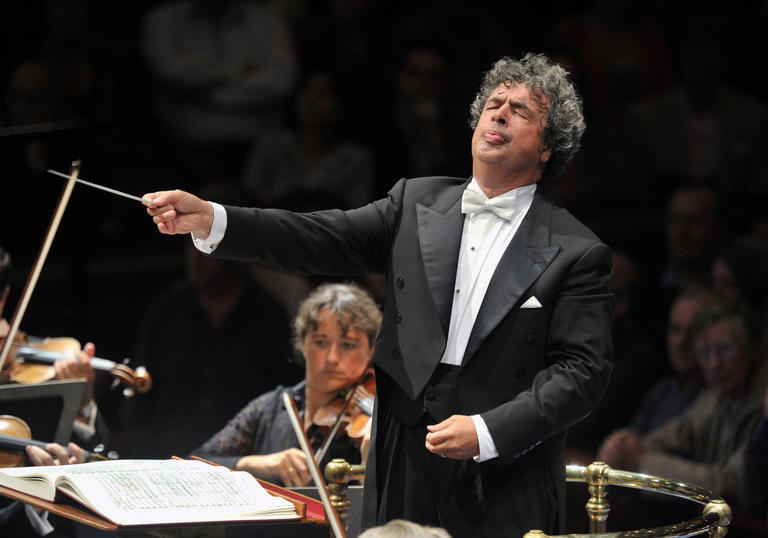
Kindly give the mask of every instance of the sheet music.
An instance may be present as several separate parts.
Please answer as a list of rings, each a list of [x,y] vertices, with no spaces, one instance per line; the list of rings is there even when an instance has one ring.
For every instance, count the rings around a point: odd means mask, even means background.
[[[231,471],[227,468],[198,461],[180,460],[117,460],[56,467],[59,476],[55,481],[60,490],[72,496],[114,522],[125,525],[179,522],[187,523],[198,522],[298,517],[292,503],[271,495],[248,473]],[[55,472],[51,467],[39,467],[49,477]]]

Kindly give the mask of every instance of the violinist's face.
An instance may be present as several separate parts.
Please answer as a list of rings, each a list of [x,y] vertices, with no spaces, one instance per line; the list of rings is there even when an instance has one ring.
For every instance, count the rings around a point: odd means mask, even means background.
[[[367,334],[363,331],[350,326],[345,334],[342,334],[342,327],[337,320],[337,314],[329,308],[320,312],[319,318],[320,322],[316,330],[308,332],[303,341],[302,350],[306,363],[306,376],[307,388],[319,393],[331,395],[359,380],[369,363],[372,353]]]

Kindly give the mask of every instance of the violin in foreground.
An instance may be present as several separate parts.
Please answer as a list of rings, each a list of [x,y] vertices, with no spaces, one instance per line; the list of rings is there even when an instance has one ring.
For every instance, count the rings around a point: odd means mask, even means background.
[[[82,348],[78,340],[70,337],[47,338],[36,341],[28,339],[25,335],[17,333],[11,348],[10,359],[0,375],[0,384],[11,382],[30,384],[45,382],[53,379],[55,375],[53,364],[56,360],[72,356]],[[152,381],[149,372],[142,366],[133,369],[124,364],[97,357],[93,357],[90,362],[94,370],[108,373],[112,376],[114,385],[123,385],[123,394],[127,397],[132,396],[135,392],[144,393],[151,389]]]
[[[36,446],[45,450],[48,443],[32,439],[31,430],[26,422],[17,417],[9,415],[0,415],[0,468],[20,466],[24,464],[26,455],[25,447],[29,445]],[[116,459],[117,455],[113,452],[103,455],[98,447],[92,451],[84,451],[87,462],[112,459]],[[67,454],[72,455],[67,448]]]
[[[326,437],[315,455],[317,461],[321,461],[334,438],[338,435],[343,433],[353,440],[358,448],[364,435],[371,425],[375,393],[375,374],[371,367],[366,371],[358,382],[350,387],[336,398],[318,410],[313,417],[313,422],[324,429]]]

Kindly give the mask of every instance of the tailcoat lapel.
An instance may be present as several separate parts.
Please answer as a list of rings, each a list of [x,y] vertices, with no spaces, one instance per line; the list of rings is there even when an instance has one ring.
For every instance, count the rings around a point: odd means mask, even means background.
[[[538,278],[560,250],[560,246],[550,246],[549,228],[552,206],[536,195],[532,204],[510,244],[501,259],[493,275],[471,333],[462,364],[466,364],[491,332],[518,302],[522,295]]]
[[[461,196],[468,182],[444,190],[430,207],[417,203],[416,206],[420,249],[427,279],[444,334],[448,334],[453,297],[453,292],[458,262],[458,257],[464,220],[464,216],[461,212]]]

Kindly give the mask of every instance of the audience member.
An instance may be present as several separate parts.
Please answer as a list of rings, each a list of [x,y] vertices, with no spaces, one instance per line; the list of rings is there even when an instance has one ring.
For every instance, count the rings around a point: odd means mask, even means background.
[[[629,425],[630,430],[643,434],[650,432],[681,413],[696,397],[702,385],[702,379],[694,357],[689,334],[690,326],[697,313],[714,302],[716,297],[705,289],[680,293],[670,308],[666,330],[666,344],[667,360],[673,371],[656,380],[646,392]]]
[[[235,174],[242,168],[246,144],[278,123],[277,112],[293,87],[297,69],[290,28],[282,13],[271,2],[234,0],[183,0],[163,3],[149,9],[143,21],[140,41],[146,64],[154,81],[153,91],[155,112],[162,125],[185,157],[191,172],[209,175],[217,171]]]
[[[450,538],[450,534],[442,528],[423,525],[402,519],[393,519],[383,525],[371,528],[359,535],[359,538]]]
[[[761,417],[768,377],[768,368],[758,353],[758,334],[747,310],[737,305],[713,304],[697,314],[690,329],[694,352],[706,385],[694,402],[679,415],[644,436],[627,430],[606,440],[598,457],[613,467],[695,484],[720,494],[733,506],[745,504],[745,455],[749,441]]]
[[[710,266],[723,238],[720,202],[718,195],[712,188],[704,186],[686,186],[678,189],[671,195],[667,207],[665,230],[666,235],[667,263],[662,276],[661,288],[675,292],[707,287],[709,283]]]
[[[345,105],[357,112],[352,114],[363,128],[370,126],[370,108],[362,109],[358,108],[373,103],[381,103],[383,74],[380,68],[385,50],[383,34],[390,25],[385,22],[392,7],[376,0],[358,0],[353,2],[341,1],[302,2],[302,12],[295,25],[294,34],[298,56],[305,65],[326,65],[341,81],[366,80],[366,84],[352,85],[349,89],[351,101]],[[399,12],[410,8],[404,5],[400,5],[392,11]]]
[[[366,147],[348,140],[347,119],[351,113],[351,102],[340,80],[323,68],[310,71],[299,83],[292,102],[290,127],[277,129],[267,137],[257,137],[248,157],[243,176],[243,183],[260,205],[283,207],[301,195],[321,200],[330,200],[344,208],[358,207],[372,198],[374,187],[374,174],[373,157]],[[327,207],[314,207],[321,210]]]
[[[664,87],[670,83],[672,60],[668,40],[658,18],[653,17],[653,8],[640,0],[624,2],[598,1],[556,21],[551,30],[551,36],[555,46],[568,48],[573,51],[583,69],[583,85],[587,110],[600,118],[608,119],[606,114],[597,114],[599,106],[614,111],[628,100]]]
[[[388,106],[379,111],[382,117],[374,144],[379,151],[377,162],[381,194],[401,175],[412,177],[444,174],[446,170],[459,170],[469,175],[466,147],[466,141],[460,138],[462,133],[450,128],[450,124],[460,124],[460,119],[454,116],[456,108],[450,100],[454,97],[450,92],[454,78],[452,71],[453,65],[449,46],[441,41],[410,39],[406,37],[403,42],[398,42],[389,63],[391,72],[388,82],[392,87],[387,98]]]
[[[282,401],[282,393],[287,391],[295,400],[313,451],[317,453],[327,436],[328,425],[321,429],[318,424],[317,413],[354,386],[369,369],[375,339],[381,323],[381,313],[370,295],[356,284],[324,284],[313,290],[302,303],[293,324],[295,351],[305,364],[305,379],[293,387],[280,385],[253,400],[244,408],[220,431],[193,453],[237,470],[245,470],[257,477],[290,486],[306,486],[311,478],[309,467]],[[340,457],[357,464],[367,455],[367,441],[362,443],[359,451],[349,436],[343,435],[333,440],[325,458],[319,462],[321,469],[334,457]]]
[[[671,80],[671,51],[662,24],[648,3],[633,0],[625,2],[601,1],[583,5],[555,20],[549,30],[551,47],[567,53],[569,65],[577,67],[579,87],[583,88],[585,110],[590,121],[580,162],[574,164],[583,168],[580,177],[569,183],[573,192],[561,192],[562,196],[575,197],[580,204],[595,203],[610,207],[618,202],[625,207],[647,207],[647,187],[643,181],[621,181],[619,186],[614,178],[626,176],[626,156],[632,143],[624,142],[615,135],[623,128],[621,112],[628,102],[668,86]],[[579,168],[573,168],[570,173],[579,173]]]
[[[666,88],[633,102],[627,108],[624,124],[629,152],[624,168],[629,181],[645,181],[654,201],[662,200],[671,190],[685,183],[714,184],[726,200],[737,199],[747,192],[764,196],[767,192],[765,178],[768,173],[768,146],[765,135],[768,122],[768,107],[766,103],[748,94],[733,84],[734,77],[729,71],[730,58],[724,45],[726,38],[723,8],[701,6],[695,9],[681,10],[678,17],[675,47],[677,81]]]
[[[737,239],[720,249],[714,259],[711,269],[711,277],[713,290],[725,301],[729,302],[744,303],[765,322],[766,308],[766,300],[768,296],[768,274],[765,269],[768,265],[768,244],[758,239],[749,237],[743,237]]]

